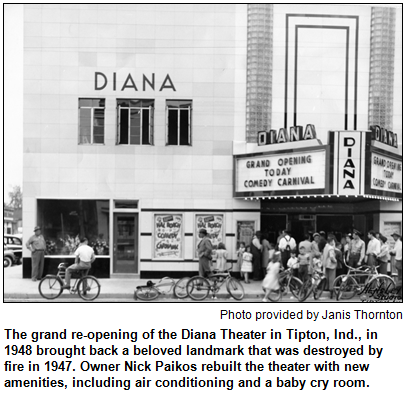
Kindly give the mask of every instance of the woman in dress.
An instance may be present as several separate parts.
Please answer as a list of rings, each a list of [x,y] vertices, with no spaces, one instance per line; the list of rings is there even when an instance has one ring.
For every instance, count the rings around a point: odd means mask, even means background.
[[[219,271],[219,272],[223,272],[226,271],[227,265],[227,261],[228,253],[224,244],[220,242],[216,251],[216,264],[215,269]]]
[[[263,302],[268,302],[268,296],[270,292],[279,290],[279,277],[281,257],[281,253],[278,251],[276,251],[269,262],[267,269],[267,273],[262,283],[262,287],[264,288],[265,292],[264,299],[263,297]]]
[[[261,256],[262,262],[262,267],[263,277],[265,277],[270,258],[270,256],[269,252],[271,247],[268,238],[268,234],[264,232],[262,243],[261,241],[262,249],[262,258]]]
[[[251,283],[248,279],[249,273],[252,273],[253,269],[252,261],[253,259],[253,253],[252,255],[250,246],[247,246],[245,251],[243,255],[243,259],[241,268],[241,272],[243,273],[245,281],[246,284]]]
[[[241,269],[243,260],[243,255],[245,251],[245,244],[244,242],[240,242],[239,244],[239,248],[237,252],[237,268],[240,273],[241,278],[242,278],[243,280],[244,276]]]

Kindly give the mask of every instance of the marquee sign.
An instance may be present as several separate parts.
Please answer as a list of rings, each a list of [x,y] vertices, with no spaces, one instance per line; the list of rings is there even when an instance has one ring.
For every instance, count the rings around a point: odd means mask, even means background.
[[[371,176],[370,180],[371,184],[371,188],[376,190],[381,191],[397,193],[402,193],[402,162],[399,160],[393,159],[388,156],[379,153],[371,152]]]
[[[392,147],[398,148],[398,143],[397,134],[380,127],[381,126],[375,125],[371,125],[370,129],[372,133],[372,140],[378,141],[382,142],[382,143]]]
[[[309,123],[304,129],[303,126],[293,126],[288,129],[286,128],[280,128],[279,131],[272,129],[268,131],[258,131],[258,144],[259,146],[284,143],[316,139],[317,138],[315,126]]]
[[[316,191],[319,193],[324,193],[326,182],[326,152],[325,148],[316,147],[318,149],[300,150],[296,150],[293,154],[290,150],[288,153],[282,151],[269,154],[264,154],[256,156],[237,156],[235,159],[236,163],[235,167],[236,171],[235,178],[235,196],[275,195],[304,194]]]

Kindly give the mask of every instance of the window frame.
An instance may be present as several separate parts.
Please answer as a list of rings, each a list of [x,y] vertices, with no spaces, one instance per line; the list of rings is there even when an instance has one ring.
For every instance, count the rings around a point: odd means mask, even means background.
[[[116,145],[122,145],[149,146],[147,145],[154,146],[154,119],[155,103],[155,99],[146,99],[148,98],[138,99],[135,98],[131,99],[122,99],[116,98],[117,124]],[[141,112],[140,117],[140,143],[136,144],[131,144],[131,110],[138,110]],[[120,143],[121,127],[121,109],[128,109],[128,143]],[[149,111],[148,117],[149,121],[148,133],[149,139],[148,143],[143,143],[143,113],[144,109]],[[129,103],[127,107],[119,105],[123,101],[140,101],[142,106],[136,106],[132,107]],[[152,101],[152,105],[146,106],[145,107],[142,105],[142,101]]]
[[[187,99],[167,99],[165,105],[166,103],[166,146],[192,146],[192,120],[193,100]],[[177,111],[177,144],[169,144],[169,111]],[[180,144],[180,129],[181,125],[180,120],[181,111],[188,111],[188,144]],[[167,103],[176,102],[181,102],[179,101],[189,102],[189,103],[187,108],[183,107],[171,108]]]
[[[78,129],[78,133],[79,145],[105,145],[105,111],[106,107],[105,102],[106,98],[79,98],[78,103]],[[90,142],[81,142],[81,124],[80,119],[81,121],[80,110],[83,109],[91,109],[90,124]],[[94,131],[95,109],[103,109],[103,117],[104,121],[103,128],[103,143],[94,142]],[[81,100],[97,100],[100,102],[102,99],[104,102],[104,106],[81,106]]]

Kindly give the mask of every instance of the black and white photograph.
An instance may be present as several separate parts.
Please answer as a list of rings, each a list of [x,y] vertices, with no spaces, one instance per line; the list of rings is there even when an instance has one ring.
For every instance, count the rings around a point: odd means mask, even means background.
[[[344,303],[403,303],[403,107],[403,79],[402,4],[143,3],[30,3],[3,4],[4,58],[4,156],[4,246],[3,303],[119,303],[181,305],[202,303],[235,306],[256,303],[272,308],[327,303],[342,307]]]

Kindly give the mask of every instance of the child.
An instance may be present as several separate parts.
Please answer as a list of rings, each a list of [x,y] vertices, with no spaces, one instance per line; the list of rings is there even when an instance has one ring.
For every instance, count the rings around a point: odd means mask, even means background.
[[[216,263],[215,268],[217,271],[222,272],[226,271],[227,265],[227,261],[228,253],[227,253],[225,245],[223,243],[219,243],[218,247],[216,251]]]
[[[248,279],[249,272],[250,273],[252,273],[253,269],[252,261],[253,257],[250,246],[247,246],[243,255],[242,262],[241,271],[244,275],[245,283],[251,283]]]
[[[296,256],[296,251],[294,250],[292,250],[290,254],[290,257],[287,263],[287,267],[290,268],[292,268],[293,274],[293,276],[298,277],[299,266],[298,259]]]
[[[263,287],[265,291],[265,295],[263,299],[263,303],[268,301],[268,296],[270,292],[279,290],[279,276],[281,256],[281,252],[274,252],[270,261],[267,268],[267,273],[262,283],[262,287]]]
[[[240,275],[243,280],[244,276],[241,269],[243,260],[243,255],[245,251],[245,244],[244,242],[240,242],[239,244],[239,248],[237,252],[237,267],[240,272]]]
[[[215,270],[217,270],[217,252],[216,248],[218,247],[213,247],[213,249],[211,253],[210,264],[210,269],[212,273]]]
[[[314,257],[312,261],[312,265],[310,269],[311,269],[311,273],[319,272],[323,272],[322,265],[320,258],[316,257]]]
[[[263,272],[264,278],[266,277],[268,269],[269,263],[272,259],[273,256],[275,252],[275,244],[270,243],[269,246],[269,252],[268,250],[269,255],[268,264],[264,267],[263,268]]]
[[[306,250],[304,246],[303,246],[299,248],[298,265],[299,263],[299,277],[303,283],[308,279],[310,260],[310,254],[306,253]]]

